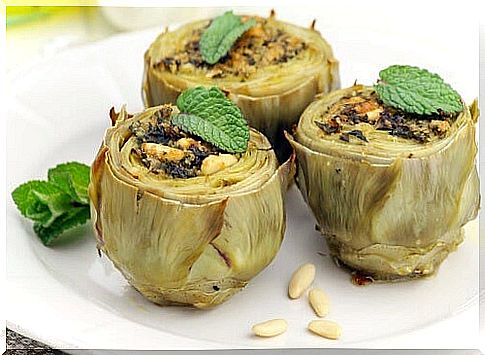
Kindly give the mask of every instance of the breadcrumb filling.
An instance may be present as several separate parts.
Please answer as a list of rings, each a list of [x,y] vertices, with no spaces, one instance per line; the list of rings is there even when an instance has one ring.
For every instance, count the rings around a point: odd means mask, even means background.
[[[176,73],[185,69],[201,69],[207,72],[206,76],[210,78],[222,78],[228,76],[236,76],[244,80],[248,78],[259,69],[267,66],[285,63],[296,57],[307,48],[307,44],[300,38],[273,26],[267,25],[267,19],[256,19],[258,22],[256,26],[248,30],[239,38],[226,56],[217,63],[212,65],[203,61],[199,46],[200,39],[205,28],[194,30],[185,43],[183,49],[170,56],[163,58],[159,64],[172,73]],[[243,17],[243,21],[249,19]]]
[[[143,164],[151,173],[158,174],[162,173],[173,178],[188,178],[200,175],[202,166],[204,159],[212,155],[218,155],[221,151],[212,145],[179,129],[179,127],[172,125],[170,119],[173,109],[168,105],[158,110],[149,120],[135,122],[129,127],[136,140],[138,146],[134,152]]]
[[[372,125],[375,130],[387,131],[391,135],[415,141],[419,143],[427,143],[436,138],[440,139],[445,138],[449,134],[452,122],[456,119],[456,115],[441,112],[431,115],[425,115],[411,114],[395,108],[384,105],[384,103],[378,99],[376,92],[357,92],[355,96],[344,97],[336,103],[331,106],[324,116],[314,122],[321,130],[327,134],[340,134],[340,140],[349,142],[351,136],[367,143],[367,139],[361,130],[357,129],[344,129],[344,125],[348,127],[356,125],[360,123],[366,123]]]

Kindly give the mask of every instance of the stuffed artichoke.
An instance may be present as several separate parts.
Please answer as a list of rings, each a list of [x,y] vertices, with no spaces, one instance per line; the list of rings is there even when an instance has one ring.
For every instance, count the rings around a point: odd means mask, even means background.
[[[201,47],[204,34],[217,20],[205,20],[187,24],[176,30],[160,34],[145,53],[145,65],[143,81],[143,98],[146,106],[174,103],[180,92],[189,87],[200,85],[208,86],[215,85],[228,93],[228,97],[239,106],[248,119],[250,126],[264,133],[275,147],[280,161],[286,160],[291,150],[282,132],[296,122],[305,108],[313,99],[315,94],[328,92],[339,87],[338,62],[334,57],[330,46],[313,27],[304,28],[276,20],[273,11],[269,18],[243,16],[240,21],[244,24],[254,20],[254,25],[239,37],[225,55],[216,62],[203,58]],[[222,16],[236,17],[229,12]],[[224,42],[227,38],[221,38],[219,42]]]
[[[321,97],[305,110],[293,135],[287,135],[297,154],[297,175],[295,179],[304,198],[311,208],[318,223],[317,227],[325,237],[331,253],[341,263],[377,280],[405,279],[432,274],[440,264],[463,240],[463,226],[476,216],[479,203],[479,183],[475,163],[477,148],[475,141],[475,124],[478,114],[476,102],[469,108],[458,101],[461,111],[451,114],[438,109],[435,114],[420,115],[384,104],[377,94],[375,87],[356,85]]]
[[[251,129],[246,151],[239,153],[228,154],[197,136],[186,132],[173,124],[171,120],[178,112],[177,106],[163,105],[148,109],[132,117],[123,108],[119,114],[112,113],[113,126],[107,130],[104,141],[92,166],[89,190],[93,222],[99,249],[107,256],[137,290],[150,300],[159,304],[183,304],[203,308],[218,305],[246,286],[249,280],[269,264],[279,250],[285,230],[285,217],[284,198],[291,161],[279,167],[275,155],[268,141],[261,133]]]

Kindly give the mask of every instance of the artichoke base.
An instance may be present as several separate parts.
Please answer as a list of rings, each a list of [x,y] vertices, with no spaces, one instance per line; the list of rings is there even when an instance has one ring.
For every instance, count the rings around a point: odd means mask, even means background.
[[[351,272],[357,271],[360,275],[369,277],[373,280],[382,282],[401,281],[430,276],[436,273],[440,265],[450,253],[456,250],[459,245],[463,242],[464,236],[463,228],[448,233],[431,245],[424,247],[408,247],[393,245],[374,244],[361,249],[356,249],[343,242],[336,236],[322,233],[326,240],[331,255],[335,259],[338,266],[344,266]],[[390,253],[399,257],[389,257]]]
[[[214,281],[208,280],[203,285],[199,284],[192,287],[189,285],[183,288],[166,289],[154,288],[148,285],[141,285],[130,282],[133,287],[150,301],[162,306],[185,306],[190,305],[200,309],[205,309],[213,307],[225,301],[243,289],[248,283],[237,280],[231,279],[229,280],[220,280]],[[214,285],[220,285],[225,284],[224,288],[218,289],[213,289]],[[205,293],[201,289],[208,289]],[[231,283],[231,288],[226,285]]]
[[[164,288],[136,282],[128,271],[124,270],[122,266],[117,263],[115,258],[111,257],[108,252],[104,249],[102,244],[98,240],[97,248],[99,252],[103,252],[111,261],[114,266],[124,277],[131,286],[144,297],[150,301],[161,306],[186,306],[190,305],[200,309],[204,309],[211,308],[225,301],[246,287],[249,282],[230,278],[226,278],[215,280],[205,280],[203,282],[187,284],[182,287],[172,288]]]

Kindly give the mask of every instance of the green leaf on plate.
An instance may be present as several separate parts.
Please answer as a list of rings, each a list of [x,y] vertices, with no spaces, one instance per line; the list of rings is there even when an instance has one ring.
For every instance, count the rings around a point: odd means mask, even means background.
[[[87,190],[89,182],[89,167],[83,164],[75,162],[69,162],[71,163],[61,164],[49,170],[48,175],[48,181],[42,181],[36,180],[27,182],[17,187],[12,193],[12,197],[18,209],[22,215],[34,222],[34,230],[44,244],[48,245],[64,231],[84,223],[89,219],[89,202]]]
[[[69,210],[54,221],[53,223],[46,227],[39,223],[34,223],[33,229],[44,245],[48,246],[64,232],[69,229],[82,225],[90,218],[90,210],[89,206],[81,206],[79,207],[74,207]]]
[[[18,186],[12,193],[13,199],[22,215],[44,226],[49,226],[54,220],[65,212],[70,209],[70,205],[71,199],[69,195],[57,186],[45,181],[31,181]]]

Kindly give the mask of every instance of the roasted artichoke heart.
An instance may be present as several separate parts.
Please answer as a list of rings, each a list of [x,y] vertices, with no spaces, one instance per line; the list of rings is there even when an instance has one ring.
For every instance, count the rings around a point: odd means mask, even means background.
[[[331,253],[342,263],[374,278],[383,280],[411,278],[434,273],[439,265],[463,240],[463,225],[476,217],[479,204],[479,183],[475,162],[477,147],[475,141],[475,125],[478,114],[476,103],[456,114],[440,113],[428,116],[411,115],[386,106],[379,101],[373,88],[357,85],[321,97],[305,110],[293,135],[286,135],[297,153],[297,184],[304,198],[313,211],[321,232],[326,238]]]
[[[273,15],[268,18],[254,17],[258,24],[246,32],[234,45],[226,56],[213,65],[204,62],[199,47],[199,41],[203,31],[210,25],[210,19],[187,24],[176,30],[160,34],[145,53],[145,65],[143,81],[143,99],[146,107],[168,103],[174,103],[180,92],[190,87],[215,85],[228,93],[228,97],[240,108],[249,121],[249,125],[265,134],[274,146],[281,161],[285,160],[291,150],[282,132],[298,121],[300,115],[316,94],[330,91],[339,87],[338,62],[334,57],[330,46],[314,28],[304,28],[276,20]]]
[[[151,301],[160,304],[184,304],[203,308],[220,304],[245,286],[249,281],[272,261],[280,247],[285,229],[285,216],[284,197],[291,160],[280,167],[267,139],[259,132],[251,130],[247,152],[233,155],[214,152],[214,148],[169,126],[160,123],[177,108],[167,105],[150,108],[131,117],[123,108],[120,113],[112,115],[114,125],[107,130],[104,141],[92,166],[89,190],[93,223],[99,248],[113,263],[136,289]]]

